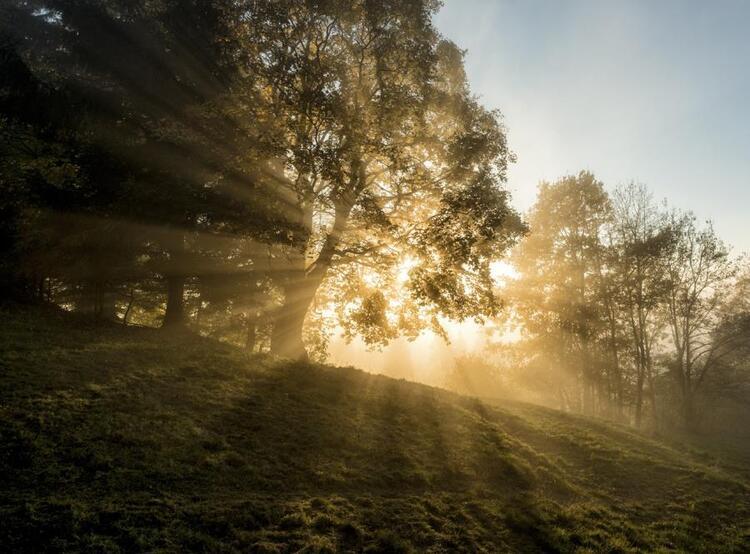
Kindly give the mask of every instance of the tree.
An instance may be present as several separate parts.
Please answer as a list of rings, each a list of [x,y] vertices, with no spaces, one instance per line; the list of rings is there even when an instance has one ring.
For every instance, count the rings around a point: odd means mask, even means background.
[[[666,286],[665,274],[672,236],[671,228],[666,213],[657,206],[645,186],[632,184],[615,190],[613,194],[613,213],[610,248],[612,255],[610,262],[614,294],[610,296],[617,304],[619,317],[630,338],[631,351],[635,364],[635,425],[641,427],[645,388],[647,384],[652,416],[656,418],[656,406],[654,352],[665,324],[661,309],[665,300]]]
[[[289,0],[256,4],[246,17],[253,33],[245,38],[254,54],[251,69],[273,114],[274,130],[266,136],[277,161],[270,167],[287,202],[286,215],[291,230],[277,274],[285,298],[276,316],[271,349],[282,356],[305,357],[303,326],[317,293],[330,271],[351,263],[368,263],[376,271],[387,271],[410,255],[421,261],[411,274],[411,294],[420,305],[437,307],[441,315],[461,317],[489,315],[496,311],[488,262],[500,255],[523,231],[523,224],[508,204],[508,194],[500,188],[510,156],[498,114],[484,110],[469,94],[462,68],[462,55],[453,44],[442,41],[430,22],[438,3],[421,0],[377,0],[346,3]]]
[[[610,217],[610,200],[601,183],[590,172],[583,172],[552,183],[541,183],[536,201],[529,214],[530,236],[514,251],[513,260],[519,276],[509,294],[513,301],[516,316],[526,338],[541,349],[536,355],[547,357],[547,365],[560,371],[573,372],[578,387],[571,397],[565,397],[565,391],[560,389],[561,402],[587,413],[594,413],[596,399],[601,383],[603,363],[599,354],[598,342],[605,327],[603,310],[600,302],[601,272],[605,252],[603,234]]]
[[[726,416],[718,422],[722,426],[733,425],[738,429],[745,428],[746,419],[750,413],[750,266],[746,266],[734,282],[730,293],[721,307],[719,323],[712,336],[708,364],[712,367],[705,373],[702,385],[704,403],[714,411],[718,411],[723,407],[728,407],[732,418],[728,422]]]
[[[699,415],[696,410],[696,397],[700,392],[707,376],[715,367],[722,354],[736,335],[722,324],[721,308],[727,298],[729,287],[738,270],[737,263],[730,258],[728,248],[715,233],[710,223],[700,227],[692,214],[673,214],[671,223],[674,238],[666,268],[668,290],[666,308],[674,351],[674,356],[671,369],[678,385],[681,396],[683,422],[688,430],[696,431],[699,421]]]
[[[234,87],[252,88],[241,68],[246,53],[237,46],[236,29],[249,5],[234,0],[203,2],[193,0],[159,1],[86,0],[78,2],[42,0],[10,2],[7,8],[17,26],[7,31],[15,36],[16,47],[36,75],[50,88],[68,91],[75,101],[64,106],[64,112],[76,118],[75,130],[98,150],[78,177],[65,186],[67,192],[76,190],[86,174],[95,194],[111,192],[106,202],[78,204],[67,202],[53,208],[71,212],[85,212],[88,221],[100,221],[98,240],[113,228],[112,220],[120,221],[118,232],[139,242],[140,258],[149,257],[148,263],[140,265],[163,277],[166,284],[165,325],[183,326],[185,320],[184,299],[186,287],[197,287],[196,252],[190,251],[200,233],[233,233],[241,237],[252,235],[260,240],[275,240],[283,233],[270,215],[274,207],[273,190],[254,172],[261,154],[253,138],[262,131],[257,123],[236,118]],[[97,165],[107,167],[92,173]]]
[[[18,53],[15,39],[3,27],[0,31],[0,166],[0,189],[3,199],[0,209],[0,284],[5,296],[4,300],[24,300],[44,298],[45,283],[49,279],[48,260],[29,263],[31,254],[39,251],[36,245],[44,241],[41,234],[32,232],[42,216],[39,209],[58,200],[71,181],[77,178],[80,169],[74,158],[75,150],[68,130],[73,126],[65,106],[68,100],[67,95],[46,85],[35,76]]]

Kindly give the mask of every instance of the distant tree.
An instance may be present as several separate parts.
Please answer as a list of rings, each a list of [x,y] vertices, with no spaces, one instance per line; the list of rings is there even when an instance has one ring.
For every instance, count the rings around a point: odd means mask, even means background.
[[[666,298],[667,286],[666,272],[670,245],[673,238],[672,230],[665,210],[656,205],[645,186],[632,184],[614,190],[613,195],[613,214],[609,246],[611,254],[609,265],[612,294],[607,296],[616,304],[617,313],[613,314],[612,327],[612,337],[617,336],[614,327],[619,317],[625,335],[629,337],[630,348],[628,353],[633,357],[635,369],[634,397],[635,425],[641,427],[644,399],[644,391],[648,391],[652,416],[656,418],[655,370],[654,355],[666,323],[661,309]]]
[[[606,326],[601,300],[601,267],[605,258],[604,232],[611,215],[611,203],[603,186],[590,172],[583,172],[552,183],[541,183],[537,199],[529,214],[530,234],[513,253],[513,263],[520,274],[508,292],[524,337],[539,348],[535,355],[545,357],[550,371],[573,372],[577,389],[568,395],[560,389],[561,401],[569,406],[587,413],[594,413],[596,397],[602,384],[603,365],[598,344]]]
[[[710,367],[704,376],[703,391],[704,401],[710,405],[728,402],[744,413],[739,422],[744,428],[745,419],[750,413],[750,266],[746,266],[735,281],[730,292],[721,307],[720,319],[712,337],[708,363]]]
[[[677,383],[681,398],[682,417],[687,430],[695,431],[700,420],[696,407],[696,400],[704,385],[707,376],[716,369],[717,364],[735,345],[742,327],[736,328],[730,319],[722,318],[722,309],[728,298],[732,283],[738,272],[738,264],[729,256],[729,249],[715,233],[710,223],[700,227],[692,214],[673,214],[671,224],[674,238],[666,268],[667,290],[666,310],[674,351],[671,369]]]

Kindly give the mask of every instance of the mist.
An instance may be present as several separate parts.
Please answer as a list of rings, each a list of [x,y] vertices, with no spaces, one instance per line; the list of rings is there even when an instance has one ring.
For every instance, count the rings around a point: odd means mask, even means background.
[[[3,0],[0,11],[0,548],[4,552],[436,553],[449,552],[750,552],[750,268],[747,213],[750,134],[748,4],[733,2],[371,0]]]

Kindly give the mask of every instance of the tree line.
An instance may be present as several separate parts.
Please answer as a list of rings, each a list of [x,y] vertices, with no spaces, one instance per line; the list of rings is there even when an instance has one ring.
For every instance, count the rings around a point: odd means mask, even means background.
[[[504,321],[520,330],[521,341],[498,348],[532,390],[565,409],[658,427],[678,418],[688,429],[697,427],[716,398],[748,402],[750,275],[710,226],[653,201],[645,187],[630,185],[609,192],[588,172],[543,185],[526,221],[513,209],[505,186],[507,166],[514,161],[500,113],[484,108],[470,91],[463,68],[463,52],[432,27],[435,0],[213,0],[9,0],[0,9],[0,286],[6,302],[49,302],[97,319],[194,331],[293,358],[324,357],[331,326],[378,346],[428,328],[445,337],[444,320]],[[492,277],[492,263],[509,254],[519,276],[500,291]]]
[[[463,53],[434,29],[431,18],[439,3],[431,0],[280,0],[272,2],[253,0],[14,0],[3,3],[0,39],[0,185],[3,194],[0,281],[7,301],[46,301],[99,318],[134,324],[184,327],[297,359],[324,350],[326,337],[317,323],[321,296],[337,304],[342,325],[374,344],[427,327],[438,328],[441,317],[493,317],[499,309],[488,267],[527,231],[503,187],[512,158],[500,114],[481,107],[469,89],[463,69]],[[389,311],[382,284],[392,281],[407,258],[413,266],[399,309]]]
[[[498,347],[523,375],[524,382],[550,402],[565,409],[659,429],[678,425],[694,431],[722,410],[735,410],[734,417],[750,406],[750,267],[717,236],[712,224],[656,201],[645,185],[627,184],[609,192],[589,171],[540,185],[538,197],[527,218],[532,231],[513,252],[513,265],[519,273],[506,288],[509,307],[505,321],[520,332],[520,341]]]

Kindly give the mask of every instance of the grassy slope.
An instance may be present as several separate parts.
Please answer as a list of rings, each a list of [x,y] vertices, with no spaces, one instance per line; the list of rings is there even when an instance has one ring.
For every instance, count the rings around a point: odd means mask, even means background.
[[[171,336],[157,330],[86,327],[62,314],[0,313],[0,499],[0,542],[3,551],[204,551],[209,552],[450,551],[750,551],[750,484],[747,462],[650,440],[626,429],[519,403],[493,406],[428,387],[346,369],[284,363],[263,357],[249,357],[234,349],[204,339]]]

